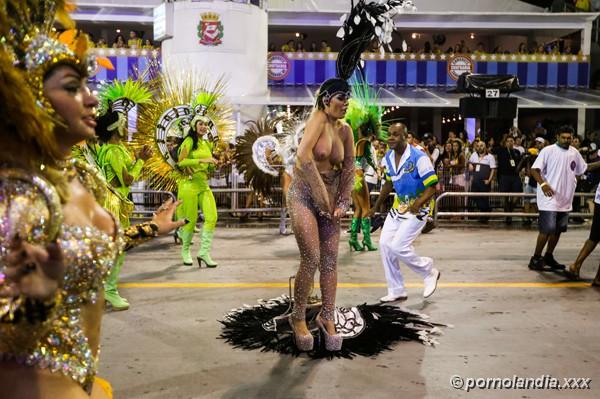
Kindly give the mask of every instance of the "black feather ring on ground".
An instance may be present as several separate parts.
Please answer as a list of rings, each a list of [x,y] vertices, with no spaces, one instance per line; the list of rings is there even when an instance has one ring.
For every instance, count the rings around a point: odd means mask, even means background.
[[[382,304],[364,304],[349,308],[337,307],[335,318],[337,331],[345,338],[340,352],[329,352],[324,349],[315,321],[321,307],[319,303],[308,304],[306,315],[308,326],[315,337],[315,349],[307,354],[312,358],[344,358],[351,359],[357,356],[373,357],[384,351],[393,349],[393,345],[400,341],[416,341],[432,346],[437,344],[436,337],[442,334],[440,327],[449,327],[447,325],[429,321],[427,316],[394,306]],[[291,305],[289,297],[285,295],[271,300],[259,300],[256,306],[245,305],[241,308],[232,310],[221,321],[223,328],[220,338],[237,348],[248,350],[260,350],[266,352],[276,352],[297,356],[301,353],[296,348],[288,321]]]

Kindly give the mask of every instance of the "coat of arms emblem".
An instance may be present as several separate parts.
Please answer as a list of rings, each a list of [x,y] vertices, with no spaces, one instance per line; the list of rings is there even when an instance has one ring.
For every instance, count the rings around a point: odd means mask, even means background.
[[[221,44],[224,33],[224,29],[218,14],[210,12],[201,14],[202,19],[198,27],[198,37],[200,38],[199,43],[203,45],[212,46],[216,46]]]

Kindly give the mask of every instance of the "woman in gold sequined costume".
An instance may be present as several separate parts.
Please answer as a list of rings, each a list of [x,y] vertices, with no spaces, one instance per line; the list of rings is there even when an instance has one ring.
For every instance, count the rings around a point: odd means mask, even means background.
[[[70,24],[63,1],[22,1],[2,0],[0,5],[0,101],[3,105],[0,112],[0,196],[3,200],[0,206],[0,351],[0,382],[2,396],[13,398],[110,398],[110,385],[96,378],[101,320],[104,306],[103,282],[121,251],[183,224],[171,221],[176,204],[168,203],[163,205],[152,222],[121,230],[114,217],[98,204],[107,187],[86,164],[70,159],[72,145],[94,136],[96,100],[86,86],[89,67],[85,55],[87,38],[70,29],[55,38],[51,31],[56,16],[66,28]]]
[[[290,322],[298,349],[304,351],[313,350],[313,337],[306,324],[306,305],[313,283],[314,274],[318,267],[320,273],[320,283],[322,295],[322,310],[316,321],[323,331],[326,349],[333,351],[341,349],[342,338],[336,331],[334,323],[335,299],[337,284],[337,259],[340,230],[340,219],[348,209],[351,189],[354,175],[354,149],[353,135],[349,126],[343,122],[350,94],[350,88],[346,80],[335,78],[324,82],[319,90],[315,109],[307,120],[304,135],[298,148],[296,164],[291,185],[288,192],[287,201],[293,228],[300,252],[300,267],[295,280],[293,312],[290,317]]]

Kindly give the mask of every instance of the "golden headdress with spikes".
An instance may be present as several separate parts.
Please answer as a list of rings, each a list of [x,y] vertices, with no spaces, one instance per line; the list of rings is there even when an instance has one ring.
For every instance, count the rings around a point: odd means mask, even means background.
[[[222,78],[211,84],[207,78],[194,71],[190,70],[182,74],[162,74],[155,83],[156,91],[154,101],[144,105],[139,112],[137,126],[138,132],[134,135],[132,144],[136,148],[140,148],[145,145],[150,145],[156,150],[151,158],[145,162],[146,177],[150,186],[155,189],[173,191],[177,186],[177,181],[188,177],[186,171],[181,169],[177,166],[176,149],[187,133],[190,125],[197,120],[208,120],[209,136],[215,143],[217,148],[222,147],[222,143],[228,143],[235,133],[230,106],[223,101],[225,84]]]
[[[64,0],[3,0],[3,6],[10,29],[6,32],[2,32],[1,43],[15,57],[15,64],[27,72],[27,79],[37,100],[52,113],[52,108],[43,95],[43,82],[48,73],[56,66],[62,64],[70,65],[79,71],[82,76],[86,76],[95,71],[97,66],[95,57],[87,58],[88,40],[86,35],[75,30],[73,22],[67,14],[74,9],[73,5]],[[109,61],[103,58],[100,63],[107,68],[113,68]],[[58,29],[66,29],[58,34],[55,24],[60,25]]]
[[[64,0],[0,0],[0,101],[3,105],[0,112],[0,128],[3,140],[0,146],[0,163],[17,163],[35,169],[42,165],[53,167],[61,156],[54,135],[55,123],[65,123],[55,113],[53,108],[43,94],[43,82],[48,73],[57,65],[65,64],[75,67],[84,77],[88,75],[89,65],[85,55],[87,48],[87,37],[73,30],[74,23],[67,14],[74,8]],[[55,30],[55,24],[66,30],[58,35]],[[102,61],[103,66],[111,67],[110,62]],[[46,174],[49,178],[53,171],[45,170]]]

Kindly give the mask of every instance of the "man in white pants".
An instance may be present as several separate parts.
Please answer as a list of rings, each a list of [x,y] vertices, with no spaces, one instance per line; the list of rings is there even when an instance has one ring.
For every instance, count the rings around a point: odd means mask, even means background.
[[[380,299],[381,302],[394,302],[408,299],[403,277],[400,271],[400,261],[424,278],[424,289],[423,296],[426,298],[434,294],[440,274],[433,266],[433,260],[428,257],[420,257],[414,252],[413,242],[418,237],[426,223],[429,210],[430,200],[435,193],[435,187],[438,181],[434,168],[427,154],[408,144],[406,126],[400,123],[391,126],[388,130],[388,145],[390,149],[385,155],[386,169],[386,181],[376,202],[372,209],[377,209],[392,191],[396,192],[394,204],[387,217],[380,238],[380,251],[388,286],[388,294]]]

